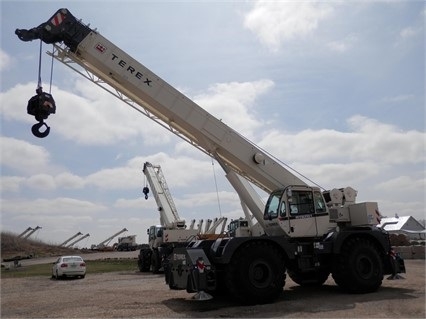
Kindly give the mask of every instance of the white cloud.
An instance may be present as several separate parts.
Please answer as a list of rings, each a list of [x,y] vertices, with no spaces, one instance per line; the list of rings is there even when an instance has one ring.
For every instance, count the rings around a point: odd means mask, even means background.
[[[115,168],[103,169],[99,171],[89,175],[86,179],[87,184],[95,185],[97,187],[101,189],[135,189],[136,187],[140,187],[142,178],[141,168],[127,167],[119,167]]]
[[[155,165],[160,165],[168,184],[173,185],[173,187],[187,187],[203,181],[212,174],[210,163],[204,159],[202,160],[197,159],[185,156],[180,156],[176,157],[167,155],[163,153],[160,153],[153,156],[149,156],[145,159]]]
[[[18,192],[20,188],[21,183],[25,180],[25,178],[16,176],[0,176],[0,185],[1,193],[3,194],[7,192]]]
[[[412,94],[400,94],[402,95],[391,96],[382,98],[380,101],[382,103],[400,103],[409,101],[414,99],[416,97]]]
[[[250,137],[262,123],[251,108],[258,97],[267,92],[275,85],[271,80],[264,79],[260,81],[239,83],[238,82],[224,83],[219,83],[209,87],[206,93],[200,94],[194,97],[194,100],[208,112],[229,126],[237,130],[247,137]]]
[[[418,190],[425,189],[426,183],[424,173],[418,173],[418,177],[417,175],[416,178],[410,176],[404,175],[396,177],[386,181],[384,181],[376,185],[375,188],[377,189],[386,191],[390,193],[394,193],[393,199],[400,197],[401,190],[404,190],[404,194],[402,196],[407,197],[406,192],[415,194]]]
[[[378,202],[381,213],[387,216],[392,216],[396,213],[402,216],[413,216],[417,219],[426,219],[425,202],[426,176],[426,171],[414,171],[409,175],[401,175],[395,174],[393,178],[388,179],[384,178],[376,184],[372,185],[371,189],[377,196],[374,200]],[[362,197],[367,198],[367,196]]]
[[[399,34],[401,38],[410,38],[415,36],[421,32],[422,30],[418,28],[411,27],[407,27],[403,29],[402,29]]]
[[[161,152],[156,154],[143,157],[135,157],[127,161],[124,166],[102,169],[86,176],[79,176],[65,171],[57,174],[50,174],[44,173],[31,175],[27,177],[8,176],[1,179],[2,188],[3,192],[15,192],[24,186],[32,188],[34,190],[43,191],[59,189],[82,189],[87,186],[93,186],[98,189],[107,190],[131,190],[142,188],[145,178],[142,171],[144,162],[150,162],[155,165],[160,165],[168,182],[176,187],[187,187],[212,176],[212,170],[210,162],[206,158],[198,159],[186,156],[174,156]],[[192,168],[190,170],[184,169],[188,167]]]
[[[343,40],[339,41],[332,41],[328,43],[328,46],[330,50],[340,53],[343,53],[351,49],[356,43],[358,38],[355,34],[351,34],[344,38]]]
[[[59,174],[54,177],[55,182],[59,188],[60,187],[71,189],[76,189],[84,187],[85,183],[84,179],[83,178],[68,172],[64,172]]]
[[[425,202],[420,200],[414,201],[398,201],[390,199],[392,197],[387,197],[385,198],[378,198],[377,200],[379,204],[379,209],[382,215],[389,217],[394,217],[396,213],[400,216],[414,216],[417,220],[426,218],[425,210],[424,208]]]
[[[426,160],[425,147],[426,133],[414,130],[403,131],[396,127],[388,124],[382,123],[374,119],[370,119],[362,116],[353,116],[348,121],[352,129],[360,135],[357,147],[351,149],[352,157],[361,159],[368,158],[374,160],[378,160],[382,163],[388,164],[421,163]]]
[[[292,135],[287,133],[274,130],[265,135],[260,144],[265,149],[274,150],[274,155],[289,163],[294,162],[306,163],[306,161],[328,163],[349,163],[371,161],[376,161],[382,165],[409,163],[413,164],[425,161],[424,144],[426,133],[414,130],[402,131],[396,127],[362,116],[352,116],[348,121],[350,132],[342,132],[326,129],[316,131],[310,130],[304,130]]]
[[[2,116],[5,120],[13,120],[26,123],[37,122],[31,116],[27,114],[27,105],[30,98],[36,94],[35,92],[36,84],[34,83],[29,83],[24,85],[22,84],[17,84],[12,88],[5,92],[0,92],[0,112]]]
[[[51,175],[43,174],[32,175],[26,182],[26,185],[34,189],[40,190],[52,190],[56,188],[56,185],[54,180],[52,176]]]
[[[176,205],[179,207],[189,208],[193,207],[209,205],[218,206],[218,195],[221,203],[222,204],[230,205],[232,207],[240,207],[240,201],[238,195],[234,192],[221,191],[217,193],[216,192],[202,193],[193,193],[189,195],[186,195],[182,198],[176,201]]]
[[[72,179],[76,182],[78,186],[87,185],[92,185],[100,189],[108,190],[117,189],[125,190],[126,189],[142,189],[145,178],[142,170],[145,162],[149,162],[155,165],[160,165],[168,183],[176,187],[192,185],[194,182],[203,180],[203,176],[209,176],[212,174],[210,165],[205,160],[200,160],[185,156],[173,156],[161,152],[156,154],[143,157],[135,157],[131,159],[123,166],[111,168],[103,169],[84,177],[72,176]],[[190,170],[186,169],[190,166]],[[56,176],[55,180],[59,179]]]
[[[370,161],[366,161],[362,162],[340,163],[312,164],[307,163],[294,165],[294,168],[312,181],[306,183],[310,185],[316,185],[325,189],[339,188],[349,186],[354,187],[367,180],[371,180],[378,175],[381,169],[383,169],[380,164]]]
[[[6,52],[0,48],[0,72],[6,69],[10,68],[11,65],[14,61],[13,57],[12,57]]]
[[[394,46],[398,47],[401,46],[405,46],[408,44],[414,44],[418,43],[415,41],[420,41],[424,42],[424,21],[422,21],[421,27],[417,22],[416,25],[410,26],[404,27],[406,28],[401,29],[397,35],[396,40],[394,44]],[[415,23],[414,21],[413,24]]]
[[[141,196],[140,198],[132,199],[127,199],[121,198],[116,200],[114,204],[114,207],[124,209],[129,209],[142,210],[146,208],[152,207],[152,203],[150,203],[146,200]]]
[[[45,148],[14,138],[0,136],[1,153],[0,164],[13,169],[19,172],[39,172],[45,170],[49,163],[50,157],[49,153]]]
[[[51,215],[56,217],[60,216],[61,218],[68,214],[72,216],[84,216],[88,214],[101,212],[107,209],[104,205],[98,204],[92,202],[75,199],[73,198],[59,197],[54,199],[18,200],[2,200],[1,204],[3,213],[6,212],[9,214],[18,214],[20,219],[29,215],[38,217]]]
[[[333,8],[327,3],[322,2],[300,1],[296,2],[276,1],[257,1],[254,5],[252,10],[245,15],[244,26],[253,32],[259,38],[260,42],[267,46],[271,51],[277,51],[283,42],[304,37],[315,31],[318,27],[320,22],[330,16],[333,12]]]

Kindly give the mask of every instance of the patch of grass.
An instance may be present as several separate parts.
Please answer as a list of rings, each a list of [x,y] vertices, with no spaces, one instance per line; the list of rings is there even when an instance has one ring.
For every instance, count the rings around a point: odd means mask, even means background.
[[[34,258],[37,257],[47,257],[65,255],[76,254],[76,250],[71,248],[61,247],[57,245],[45,243],[39,240],[28,238],[21,238],[17,235],[10,232],[3,231],[1,234],[1,257],[2,261],[5,259],[12,258],[18,256],[22,257],[31,256]]]
[[[138,268],[136,259],[110,259],[108,260],[100,260],[86,261],[87,269],[87,274],[94,273],[114,272],[121,271],[136,271]]]
[[[136,271],[138,268],[136,259],[108,259],[104,260],[90,260],[86,261],[87,273],[88,274],[111,272],[132,271]],[[37,276],[46,276],[51,277],[51,272],[52,264],[42,264],[32,265],[14,268],[12,267],[8,270],[4,268],[1,269],[1,278],[17,278]]]

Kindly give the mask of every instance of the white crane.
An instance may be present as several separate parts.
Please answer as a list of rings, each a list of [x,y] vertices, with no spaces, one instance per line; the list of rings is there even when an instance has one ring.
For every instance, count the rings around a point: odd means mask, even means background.
[[[151,188],[151,190],[155,198],[160,216],[160,224],[167,229],[178,229],[180,228],[185,229],[186,227],[185,220],[180,218],[165,178],[160,165],[154,165],[148,162],[144,163],[143,172]],[[146,192],[148,188],[144,187],[144,192]],[[147,193],[144,195],[147,196]]]
[[[128,229],[124,228],[122,229],[116,233],[109,237],[103,241],[96,245],[92,245],[92,247],[91,248],[96,250],[99,249],[104,249],[112,239],[121,234],[127,231],[127,230]]]
[[[20,29],[14,31],[22,41],[40,39],[46,43],[54,43],[53,57],[109,92],[124,102],[216,160],[222,167],[241,200],[265,230],[266,236],[237,237],[195,241],[186,247],[174,248],[171,257],[171,265],[165,279],[172,289],[185,289],[189,292],[196,292],[196,298],[210,297],[207,293],[223,289],[244,303],[267,303],[277,298],[283,291],[286,272],[297,284],[323,284],[331,273],[336,284],[344,290],[357,293],[374,292],[381,286],[384,274],[392,274],[394,262],[389,255],[390,247],[389,234],[377,227],[380,217],[377,202],[355,203],[357,192],[350,187],[338,188],[322,192],[318,186],[308,186],[304,177],[212,115],[96,31],[79,21],[66,9],[59,9],[48,21],[28,30]],[[34,125],[32,131],[37,137],[46,137],[50,131],[40,132],[41,126],[47,126],[43,120],[55,112],[55,104],[52,96],[38,90],[37,95],[30,99],[27,110],[39,123]],[[259,196],[248,182],[253,183],[270,195],[264,208]],[[403,262],[399,264],[401,271],[405,271]]]

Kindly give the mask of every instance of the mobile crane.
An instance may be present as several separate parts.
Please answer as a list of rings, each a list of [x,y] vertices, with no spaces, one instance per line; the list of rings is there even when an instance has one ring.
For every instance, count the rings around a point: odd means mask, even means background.
[[[96,246],[94,243],[91,247],[92,250],[114,250],[112,249],[114,248],[106,246],[111,242],[112,239],[125,232],[127,232],[127,230],[128,229],[124,228],[119,231],[101,242],[98,244]]]
[[[355,203],[357,192],[349,187],[323,191],[318,187],[309,186],[283,163],[210,114],[97,32],[76,19],[67,9],[59,9],[48,21],[28,30],[18,28],[15,32],[23,42],[39,39],[46,43],[54,43],[54,48],[50,55],[111,93],[127,104],[174,133],[218,162],[243,203],[263,226],[266,236],[233,237],[192,241],[187,247],[177,248],[172,252],[168,284],[171,289],[185,289],[199,299],[224,291],[241,302],[250,304],[271,302],[279,297],[283,290],[287,273],[299,285],[313,284],[320,285],[332,274],[333,279],[342,290],[355,293],[374,292],[381,286],[384,274],[391,274],[394,265],[390,254],[391,248],[388,233],[377,227],[380,217],[377,202]],[[46,119],[53,111],[46,115],[46,99],[41,98],[39,103],[32,98],[30,115],[34,115],[39,122],[32,133],[44,124],[40,119]],[[248,180],[270,195],[263,210],[258,198],[247,185]],[[404,262],[398,262],[399,272],[405,272]]]
[[[187,245],[189,241],[199,235],[207,235],[214,234],[217,227],[222,224],[222,233],[227,219],[224,217],[216,218],[214,221],[210,219],[206,221],[204,232],[202,229],[202,221],[199,222],[197,230],[194,227],[195,219],[187,229],[186,221],[180,218],[174,201],[160,165],[154,165],[149,162],[145,162],[143,168],[143,172],[155,198],[160,216],[160,225],[153,225],[147,230],[148,238],[148,245],[141,248],[138,257],[138,267],[141,272],[145,272],[151,270],[154,274],[164,270],[167,265],[168,259],[174,248]],[[148,198],[149,188],[146,186],[142,189],[146,199]]]
[[[145,162],[143,168],[143,172],[155,198],[160,216],[160,225],[153,225],[147,230],[148,238],[148,247],[141,247],[138,259],[138,267],[141,272],[145,272],[151,270],[154,274],[164,270],[164,263],[175,247],[187,244],[189,240],[197,235],[198,231],[192,227],[187,229],[185,220],[181,219],[179,215],[168,186],[166,180],[162,171],[161,166]],[[149,188],[146,186],[142,189],[146,199],[148,198]]]
[[[127,235],[129,236],[118,237],[117,243],[115,244],[114,245],[115,249],[119,251],[134,251],[137,249],[138,245],[136,242],[136,235]]]

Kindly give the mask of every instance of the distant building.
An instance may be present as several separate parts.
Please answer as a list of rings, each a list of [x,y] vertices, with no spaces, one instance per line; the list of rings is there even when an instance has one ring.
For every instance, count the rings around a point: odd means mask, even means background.
[[[383,217],[380,224],[377,226],[382,228],[392,234],[403,234],[407,235],[409,239],[414,240],[425,239],[426,233],[425,227],[412,216],[398,216],[396,213],[395,217]]]

